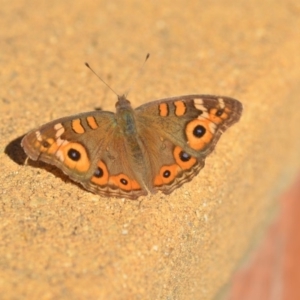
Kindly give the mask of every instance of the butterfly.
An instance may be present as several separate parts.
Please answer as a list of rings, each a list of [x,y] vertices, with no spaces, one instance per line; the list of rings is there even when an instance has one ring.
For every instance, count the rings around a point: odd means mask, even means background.
[[[29,158],[33,160],[39,160],[58,167],[73,180],[80,183],[85,189],[101,196],[114,197],[122,197],[132,199],[159,191],[165,194],[169,194],[196,176],[204,166],[206,157],[213,151],[222,133],[229,127],[240,120],[243,108],[241,102],[230,97],[207,95],[187,95],[167,98],[146,103],[134,109],[125,95],[119,96],[116,105],[116,113],[101,110],[83,113],[55,120],[29,132],[22,140],[21,144]]]

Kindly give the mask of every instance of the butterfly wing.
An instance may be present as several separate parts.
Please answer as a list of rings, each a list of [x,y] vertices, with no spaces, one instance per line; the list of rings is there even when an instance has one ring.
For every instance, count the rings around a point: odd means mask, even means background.
[[[204,95],[187,95],[150,102],[141,106],[136,109],[136,118],[139,135],[143,143],[147,144],[150,163],[151,182],[149,184],[148,189],[154,191],[159,190],[166,194],[170,194],[175,189],[179,187],[186,182],[190,181],[204,167],[205,159],[213,150],[222,133],[229,127],[239,120],[242,113],[242,104],[237,100],[227,97]]]
[[[242,104],[233,98],[202,95],[189,95],[185,96],[163,99],[145,104],[136,109],[134,115],[135,123],[129,124],[129,128],[136,127],[136,135],[125,137],[121,127],[116,123],[116,115],[110,112],[96,111],[56,120],[28,133],[21,142],[25,151],[31,159],[43,161],[57,166],[72,179],[80,183],[88,190],[101,195],[123,197],[135,199],[142,195],[146,195],[148,190],[154,193],[159,190],[167,195],[184,183],[191,180],[203,167],[205,158],[214,148],[222,133],[230,126],[239,120],[242,112]]]
[[[135,180],[135,176],[130,163],[130,159],[126,155],[126,141],[120,133],[113,113],[101,111],[90,112],[59,119],[46,124],[37,129],[31,131],[22,139],[22,146],[29,157],[33,160],[40,160],[58,167],[73,180],[78,182],[83,185],[86,189],[98,194],[106,196],[124,197],[134,199],[147,193],[142,184]]]

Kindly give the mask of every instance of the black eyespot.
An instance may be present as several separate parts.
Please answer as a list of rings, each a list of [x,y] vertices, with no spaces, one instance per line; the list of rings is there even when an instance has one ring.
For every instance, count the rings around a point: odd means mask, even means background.
[[[50,146],[49,142],[48,142],[44,140],[43,142],[42,140],[42,145],[44,148],[48,148]]]
[[[218,117],[222,116],[222,115],[224,111],[223,109],[218,109],[216,113],[216,117],[217,115]]]
[[[163,177],[167,178],[170,177],[171,173],[169,170],[167,170],[163,173]]]
[[[94,171],[94,176],[98,178],[101,178],[103,175],[104,174],[102,169],[99,167],[98,166],[95,172]]]
[[[129,182],[125,179],[124,178],[120,179],[120,181],[123,185],[127,185],[128,183]]]
[[[71,160],[75,161],[79,161],[81,157],[81,155],[79,151],[75,149],[71,148],[71,150],[70,148],[68,152],[68,156]]]
[[[200,138],[205,135],[206,131],[205,127],[201,125],[197,125],[194,129],[193,131],[193,135],[198,138]]]
[[[179,154],[179,156],[181,160],[181,161],[186,162],[190,160],[191,156],[185,152],[183,151],[182,150]]]

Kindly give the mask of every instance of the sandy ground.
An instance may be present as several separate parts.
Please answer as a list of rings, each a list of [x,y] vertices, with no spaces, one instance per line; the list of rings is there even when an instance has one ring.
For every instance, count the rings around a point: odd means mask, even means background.
[[[278,196],[292,181],[299,168],[300,137],[299,128],[300,107],[299,94],[300,62],[299,49],[300,7],[297,1],[193,1],[185,2],[164,0],[143,2],[131,0],[125,2],[93,1],[19,1],[2,2],[0,24],[1,32],[0,44],[1,75],[0,196],[0,294],[8,299],[212,299],[218,295],[250,248],[258,239],[276,211]],[[31,161],[25,164],[26,157],[20,145],[21,138],[29,130],[56,118],[90,110],[96,107],[113,111],[116,98],[83,64],[87,61],[121,95],[135,81],[129,97],[135,107],[150,100],[185,94],[215,94],[231,96],[242,101],[245,108],[241,121],[224,134],[213,153],[206,161],[206,166],[196,178],[168,196],[158,194],[135,201],[105,198],[91,194],[72,182],[56,168]],[[134,77],[148,51],[151,56],[144,73],[137,81]]]

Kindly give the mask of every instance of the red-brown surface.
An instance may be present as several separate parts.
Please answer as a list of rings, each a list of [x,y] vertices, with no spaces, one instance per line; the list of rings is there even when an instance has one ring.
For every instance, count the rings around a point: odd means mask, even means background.
[[[233,279],[230,294],[228,300],[290,300],[295,300],[300,299],[300,236],[299,232],[300,226],[300,175],[294,185],[286,192],[282,196],[280,200],[280,210],[279,215],[267,231],[265,236],[247,264],[240,270],[236,274]]]

